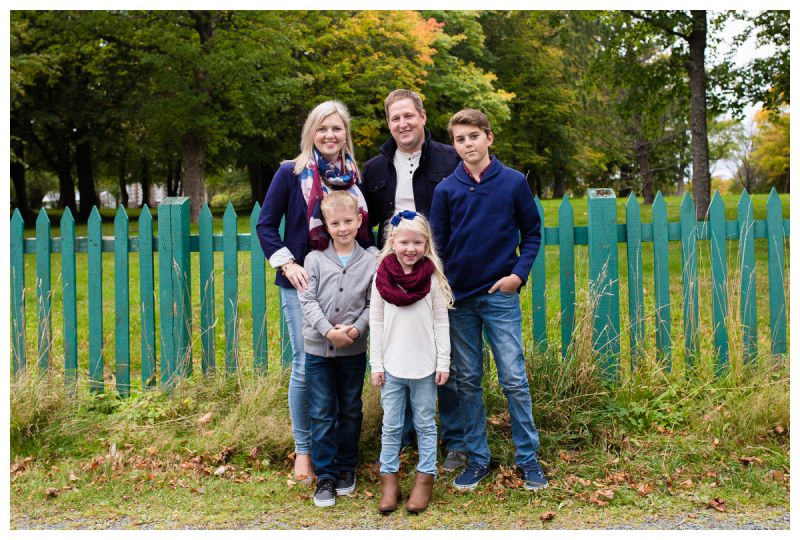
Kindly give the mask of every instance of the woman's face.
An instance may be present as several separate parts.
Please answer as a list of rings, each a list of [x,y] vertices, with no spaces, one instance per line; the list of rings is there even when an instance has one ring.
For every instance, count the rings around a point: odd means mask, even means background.
[[[338,113],[333,113],[324,119],[317,129],[314,135],[314,144],[316,148],[324,158],[330,162],[337,159],[346,142],[346,133],[344,121]]]

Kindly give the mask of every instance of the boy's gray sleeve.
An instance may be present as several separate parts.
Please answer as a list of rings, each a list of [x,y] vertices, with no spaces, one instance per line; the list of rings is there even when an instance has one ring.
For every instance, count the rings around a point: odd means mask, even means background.
[[[327,319],[321,308],[317,299],[319,284],[320,265],[312,251],[306,258],[304,262],[304,266],[309,278],[308,285],[306,289],[299,294],[299,297],[304,319],[307,324],[316,330],[324,337],[333,326]]]
[[[365,306],[361,313],[353,325],[358,331],[360,336],[365,336],[369,329],[370,306],[371,292],[372,278],[370,278],[365,289]]]

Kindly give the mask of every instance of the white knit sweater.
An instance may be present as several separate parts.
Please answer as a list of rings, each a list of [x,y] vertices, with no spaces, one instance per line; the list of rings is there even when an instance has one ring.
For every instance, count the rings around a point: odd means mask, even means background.
[[[372,373],[385,371],[398,378],[419,379],[427,376],[436,371],[448,372],[450,363],[450,344],[448,311],[437,279],[433,277],[429,294],[415,303],[408,306],[399,307],[384,300],[379,293],[373,279],[370,310],[370,364]]]

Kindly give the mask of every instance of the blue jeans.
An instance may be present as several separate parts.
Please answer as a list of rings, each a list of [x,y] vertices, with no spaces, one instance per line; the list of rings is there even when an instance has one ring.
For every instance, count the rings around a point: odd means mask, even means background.
[[[355,355],[329,358],[306,354],[306,372],[309,380],[315,381],[308,388],[311,424],[312,450],[311,454],[315,472],[320,479],[325,478],[336,479],[342,472],[355,471],[358,453],[358,445],[362,421],[362,391],[366,369],[366,353]]]
[[[297,290],[293,288],[279,287],[281,304],[287,326],[293,357],[288,393],[289,408],[296,454],[311,454],[311,425],[305,369],[305,358],[302,328],[303,318]]]
[[[450,377],[446,384],[437,387],[439,420],[439,425],[442,449],[446,452],[454,451],[465,452],[466,448],[464,441],[464,426],[454,379]],[[403,446],[411,446],[414,430],[414,424],[411,403],[409,399],[405,411],[401,442]]]
[[[455,378],[464,424],[464,436],[470,465],[489,466],[490,456],[486,428],[486,413],[482,393],[483,362],[482,347],[482,335],[484,331],[491,346],[500,384],[507,400],[511,420],[512,438],[516,448],[515,461],[522,468],[534,464],[539,447],[539,436],[533,420],[531,399],[522,345],[521,323],[522,319],[518,293],[497,292],[478,295],[456,302],[455,307],[449,314],[452,354],[451,359],[451,369]]]
[[[436,394],[435,373],[420,379],[397,378],[385,371],[385,382],[381,389],[381,403],[384,412],[383,417],[380,462],[380,473],[385,474],[397,473],[399,469],[399,458],[401,443],[401,436],[407,401],[413,410],[413,423],[417,433],[419,459],[416,471],[436,476],[437,472],[436,463],[437,433],[435,420],[436,404]]]

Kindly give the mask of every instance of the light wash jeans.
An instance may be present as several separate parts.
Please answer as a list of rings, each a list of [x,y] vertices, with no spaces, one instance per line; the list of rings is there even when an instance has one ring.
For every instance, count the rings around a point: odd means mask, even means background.
[[[385,474],[398,473],[401,438],[406,407],[406,396],[408,393],[413,413],[414,427],[417,434],[419,460],[416,471],[436,476],[437,429],[435,421],[437,388],[435,382],[435,373],[421,379],[408,379],[395,377],[385,371],[385,381],[381,389],[381,403],[384,412],[383,417],[380,462],[380,473]]]
[[[453,310],[449,312],[451,342],[451,372],[455,378],[464,424],[464,436],[470,465],[489,466],[490,458],[486,427],[486,411],[482,394],[483,361],[482,346],[482,335],[484,331],[491,346],[500,384],[507,400],[511,423],[512,437],[516,449],[515,460],[518,466],[524,469],[535,462],[539,446],[539,436],[533,420],[531,399],[522,345],[521,318],[519,294],[496,291],[467,298],[456,302]]]
[[[279,287],[281,304],[288,330],[293,355],[292,368],[288,391],[288,401],[296,454],[311,455],[311,424],[308,391],[306,383],[305,366],[305,357],[302,332],[303,318],[297,290],[292,288]]]

